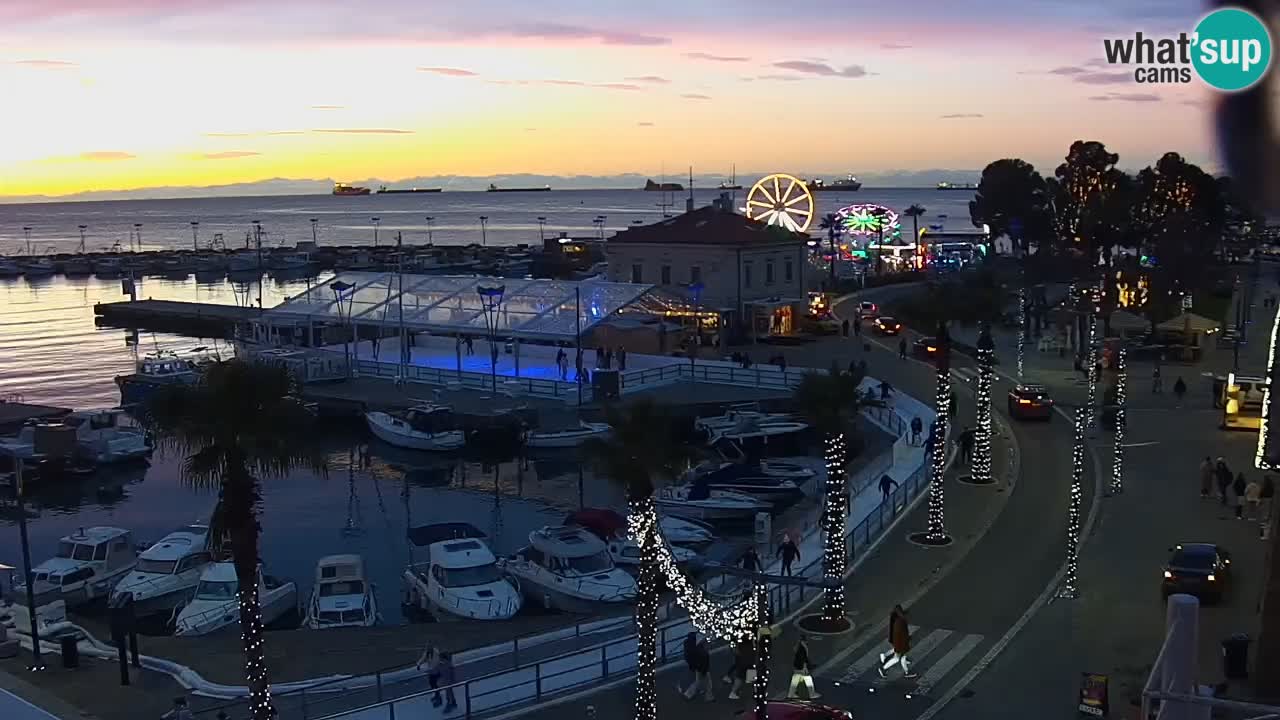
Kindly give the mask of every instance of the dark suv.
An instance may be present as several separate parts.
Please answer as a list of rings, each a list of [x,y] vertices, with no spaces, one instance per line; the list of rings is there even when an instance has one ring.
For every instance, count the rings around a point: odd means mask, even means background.
[[[1013,387],[1008,394],[1008,413],[1012,418],[1024,420],[1029,419],[1039,419],[1048,421],[1052,418],[1054,402],[1043,385],[1024,384]]]

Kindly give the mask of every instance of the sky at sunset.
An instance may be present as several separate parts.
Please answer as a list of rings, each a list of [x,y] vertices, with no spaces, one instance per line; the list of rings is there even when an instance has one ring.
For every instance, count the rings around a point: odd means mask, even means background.
[[[1190,30],[1204,8],[1181,0],[941,0],[810,0],[794,3],[747,0],[577,0],[440,2],[436,0],[0,0],[0,83],[6,97],[0,153],[0,196],[59,195],[92,190],[240,183],[276,178],[385,179],[440,175],[680,173],[691,163],[697,172],[758,171],[841,174],[936,168],[979,169],[995,158],[1019,155],[1050,173],[1075,138],[1103,139],[1132,168],[1145,166],[1168,149],[1213,166],[1205,89],[1200,85],[1136,85],[1130,73],[1101,63],[1103,37]]]

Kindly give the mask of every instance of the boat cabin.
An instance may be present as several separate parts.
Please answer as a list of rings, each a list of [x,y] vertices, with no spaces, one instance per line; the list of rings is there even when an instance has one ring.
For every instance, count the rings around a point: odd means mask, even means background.
[[[608,572],[614,569],[614,563],[604,542],[587,530],[579,527],[562,527],[544,527],[530,534],[530,545],[519,552],[517,557],[542,567],[555,574],[567,577],[576,577]]]
[[[60,539],[56,556],[37,565],[33,570],[35,581],[60,588],[64,597],[73,592],[78,595],[75,600],[87,600],[109,592],[112,579],[134,567],[137,561],[137,553],[128,530],[111,527],[90,527]]]
[[[370,603],[368,592],[369,588],[362,557],[354,554],[341,554],[321,558],[317,564],[313,597],[313,610],[315,627],[366,624],[374,613]]]
[[[436,433],[450,431],[457,429],[456,420],[451,407],[445,405],[427,404],[411,407],[404,415],[405,422],[415,431],[425,433]]]
[[[137,374],[145,378],[155,380],[163,380],[167,379],[178,380],[192,378],[197,374],[195,365],[192,361],[178,357],[173,352],[161,352],[148,355],[137,362]]]
[[[410,529],[409,534],[410,540],[419,547],[427,547],[428,561],[413,566],[414,572],[421,577],[425,573],[433,581],[446,588],[480,585],[501,581],[502,577],[496,563],[496,558],[483,540],[487,535],[468,523],[442,523]]]

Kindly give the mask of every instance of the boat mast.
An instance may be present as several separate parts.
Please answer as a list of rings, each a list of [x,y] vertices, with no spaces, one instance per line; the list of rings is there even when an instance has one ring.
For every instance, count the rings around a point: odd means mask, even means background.
[[[404,322],[403,305],[403,267],[404,255],[402,247],[402,233],[398,231],[396,239],[398,259],[397,264],[398,286],[398,313],[400,360],[399,376],[403,379],[407,369],[409,349],[406,344],[407,340]]]

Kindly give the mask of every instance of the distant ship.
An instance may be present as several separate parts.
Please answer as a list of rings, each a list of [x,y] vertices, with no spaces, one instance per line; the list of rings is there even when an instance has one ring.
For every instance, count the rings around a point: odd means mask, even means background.
[[[540,187],[518,188],[500,188],[494,184],[490,184],[487,189],[487,192],[537,192],[550,191],[551,187],[549,185]]]
[[[827,183],[822,180],[814,180],[807,183],[808,190],[816,192],[853,191],[857,191],[862,187],[862,183],[851,174],[844,179],[832,181],[831,183]]]
[[[442,188],[420,188],[398,189],[390,189],[385,186],[381,186],[377,192],[377,194],[398,194],[421,193],[437,193],[442,191]]]
[[[370,188],[349,185],[338,183],[333,188],[332,194],[336,196],[349,196],[370,195]]]
[[[742,189],[742,185],[737,183],[736,178],[736,165],[731,170],[731,176],[728,181],[722,182],[718,185],[718,189],[723,190],[738,190]]]
[[[937,190],[976,190],[978,186],[973,183],[961,183],[939,182],[936,187]]]
[[[656,183],[651,179],[647,179],[644,189],[646,191],[675,192],[684,190],[684,186],[678,183],[667,183],[669,182]]]

